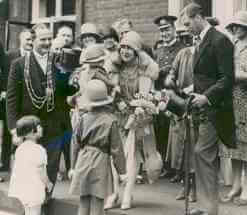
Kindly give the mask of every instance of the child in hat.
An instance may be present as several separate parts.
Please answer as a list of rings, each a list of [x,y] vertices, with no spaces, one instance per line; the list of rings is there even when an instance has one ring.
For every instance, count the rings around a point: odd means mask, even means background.
[[[112,103],[113,99],[108,96],[106,84],[100,80],[94,79],[89,81],[85,89],[85,93],[84,100],[86,100],[84,108],[85,108],[89,111],[81,117],[76,133],[76,145],[72,153],[72,169],[69,174],[72,179],[70,190],[71,194],[80,196],[80,201],[78,210],[78,214],[89,215],[89,214],[98,215],[104,214],[104,199],[112,193],[113,183],[112,185],[111,162],[110,155],[112,155],[113,161],[118,173],[122,174],[125,173],[125,159],[118,128],[116,116],[113,115],[111,109],[108,105]]]
[[[18,147],[15,153],[15,161],[10,181],[9,192],[9,196],[18,198],[24,206],[25,210],[25,215],[41,215],[41,205],[44,203],[46,194],[46,188],[49,193],[53,186],[53,185],[48,178],[46,169],[47,161],[47,154],[45,149],[38,143],[42,136],[43,130],[39,118],[35,116],[29,115],[30,116],[25,116],[18,120],[16,126],[17,136],[21,138],[22,143]]]

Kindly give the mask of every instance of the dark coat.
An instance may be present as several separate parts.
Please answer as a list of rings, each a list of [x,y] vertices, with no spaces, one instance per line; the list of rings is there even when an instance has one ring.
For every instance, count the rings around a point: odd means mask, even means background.
[[[203,94],[209,99],[212,108],[216,111],[216,115],[213,114],[211,118],[212,121],[215,126],[219,136],[223,143],[229,147],[235,147],[235,127],[233,109],[232,94],[232,90],[234,82],[234,74],[233,51],[233,45],[229,39],[223,34],[212,27],[209,29],[199,47],[199,51],[195,54],[194,65],[194,89],[196,93]]]
[[[6,55],[7,59],[6,63],[7,65],[7,71],[4,78],[5,82],[5,85],[4,86],[7,91],[8,74],[9,75],[11,64],[17,59],[21,57],[21,52],[19,48],[18,50],[14,50],[8,51]]]
[[[16,127],[16,123],[18,119],[25,115],[34,115],[38,116],[41,120],[42,125],[44,129],[44,137],[42,143],[46,144],[52,140],[56,140],[56,138],[60,137],[67,131],[71,131],[71,127],[68,107],[66,105],[66,96],[71,95],[75,93],[74,89],[68,85],[68,80],[69,76],[65,74],[59,73],[61,72],[53,67],[53,80],[55,83],[55,107],[53,111],[47,113],[47,108],[46,104],[40,109],[36,108],[33,104],[28,92],[28,90],[25,83],[24,74],[25,57],[21,57],[12,63],[10,71],[8,80],[7,99],[7,118],[8,126],[10,130],[14,129]],[[32,86],[35,92],[40,96],[45,95],[46,83],[46,77],[44,74],[33,53],[31,53],[30,60],[30,74]]]

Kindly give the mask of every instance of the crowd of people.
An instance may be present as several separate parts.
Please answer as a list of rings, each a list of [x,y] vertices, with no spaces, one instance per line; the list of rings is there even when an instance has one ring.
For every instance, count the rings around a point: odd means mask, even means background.
[[[168,178],[171,183],[182,183],[181,189],[175,200],[183,200],[188,196],[189,202],[198,202],[198,208],[191,209],[189,215],[217,215],[219,198],[222,202],[233,202],[238,205],[247,205],[247,186],[246,169],[247,153],[246,104],[246,82],[247,11],[239,11],[226,26],[226,33],[217,30],[218,20],[210,17],[205,17],[201,6],[191,2],[180,13],[178,17],[167,15],[156,18],[154,22],[161,33],[159,39],[152,48],[146,44],[129,19],[125,18],[117,20],[111,25],[99,28],[95,23],[83,23],[79,37],[74,38],[73,29],[68,25],[60,26],[54,39],[52,33],[46,25],[38,24],[20,33],[20,48],[5,54],[0,46],[1,72],[1,128],[1,170],[10,172],[9,196],[18,198],[24,206],[26,215],[46,215],[59,172],[61,153],[64,153],[66,175],[71,181],[69,193],[80,196],[78,214],[85,214],[103,215],[104,211],[116,207],[120,197],[120,184],[124,185],[120,209],[125,210],[132,208],[134,190],[137,183],[153,183],[159,178]],[[219,197],[219,168],[227,167],[224,171],[232,171],[232,189],[224,196]]]

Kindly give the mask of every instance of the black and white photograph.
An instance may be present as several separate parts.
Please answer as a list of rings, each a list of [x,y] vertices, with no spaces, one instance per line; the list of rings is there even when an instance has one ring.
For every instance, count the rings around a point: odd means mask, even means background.
[[[0,0],[0,215],[247,215],[247,0]]]

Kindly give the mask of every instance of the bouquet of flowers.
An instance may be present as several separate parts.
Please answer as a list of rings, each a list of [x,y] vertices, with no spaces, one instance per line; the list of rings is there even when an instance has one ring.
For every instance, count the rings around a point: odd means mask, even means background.
[[[120,113],[126,116],[127,120],[125,123],[124,127],[126,130],[133,129],[144,128],[145,132],[145,128],[152,120],[153,115],[158,114],[160,110],[160,109],[164,110],[168,104],[169,98],[166,94],[161,92],[153,91],[154,92],[150,92],[147,94],[137,93],[131,101],[127,101],[127,100],[123,98],[117,99],[117,108]]]

